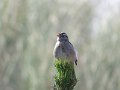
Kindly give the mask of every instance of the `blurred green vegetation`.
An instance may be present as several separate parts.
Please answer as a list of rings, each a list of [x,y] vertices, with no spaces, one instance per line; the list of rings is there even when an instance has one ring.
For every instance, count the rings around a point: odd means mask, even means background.
[[[77,81],[74,68],[74,64],[67,61],[68,60],[62,59],[57,59],[59,60],[55,60],[55,63],[54,61],[56,71],[54,79],[54,90],[73,90],[74,86],[76,85]]]
[[[61,0],[0,0],[0,90],[52,90],[54,81],[54,58],[52,54],[53,50],[56,40],[56,34],[61,31],[66,32],[69,36],[70,40],[73,44],[76,49],[77,49],[79,58],[77,67],[75,67],[76,73],[78,80],[76,87],[75,85],[75,90],[120,90],[120,30],[120,17],[119,19],[120,13],[119,0],[76,0],[78,1],[70,0],[65,0],[67,1]]]

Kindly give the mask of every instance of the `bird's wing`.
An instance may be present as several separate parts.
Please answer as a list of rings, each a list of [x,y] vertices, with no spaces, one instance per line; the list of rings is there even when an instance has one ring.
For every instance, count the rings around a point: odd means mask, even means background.
[[[76,59],[78,60],[78,52],[77,51],[70,42],[69,42],[72,47],[73,47],[75,54]]]
[[[77,51],[70,42],[69,42],[72,47],[73,47],[75,55],[75,63],[77,66],[78,56],[78,52]]]

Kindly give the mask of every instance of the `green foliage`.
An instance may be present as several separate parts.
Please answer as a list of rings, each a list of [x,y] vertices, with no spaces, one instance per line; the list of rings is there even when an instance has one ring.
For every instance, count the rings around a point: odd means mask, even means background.
[[[73,90],[74,86],[76,85],[77,81],[74,70],[74,65],[73,64],[68,62],[65,60],[56,60],[55,63],[55,68],[57,69],[57,73],[55,77],[55,88],[58,90]]]

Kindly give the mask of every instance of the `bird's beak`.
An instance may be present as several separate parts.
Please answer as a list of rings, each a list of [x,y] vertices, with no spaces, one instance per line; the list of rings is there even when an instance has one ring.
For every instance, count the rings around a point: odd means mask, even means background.
[[[59,38],[60,34],[60,33],[58,33],[57,35]]]

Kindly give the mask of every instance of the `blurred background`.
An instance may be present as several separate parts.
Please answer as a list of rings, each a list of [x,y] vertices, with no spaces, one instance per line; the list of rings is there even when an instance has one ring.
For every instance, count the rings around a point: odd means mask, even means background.
[[[75,66],[76,75],[78,80],[77,84],[73,90],[120,90],[120,0],[0,0],[0,90],[52,90],[54,82],[54,74],[55,76],[54,67],[54,58],[52,54],[53,50],[56,40],[56,34],[61,31],[67,33],[71,42],[77,50],[79,58],[78,65],[79,66]]]

